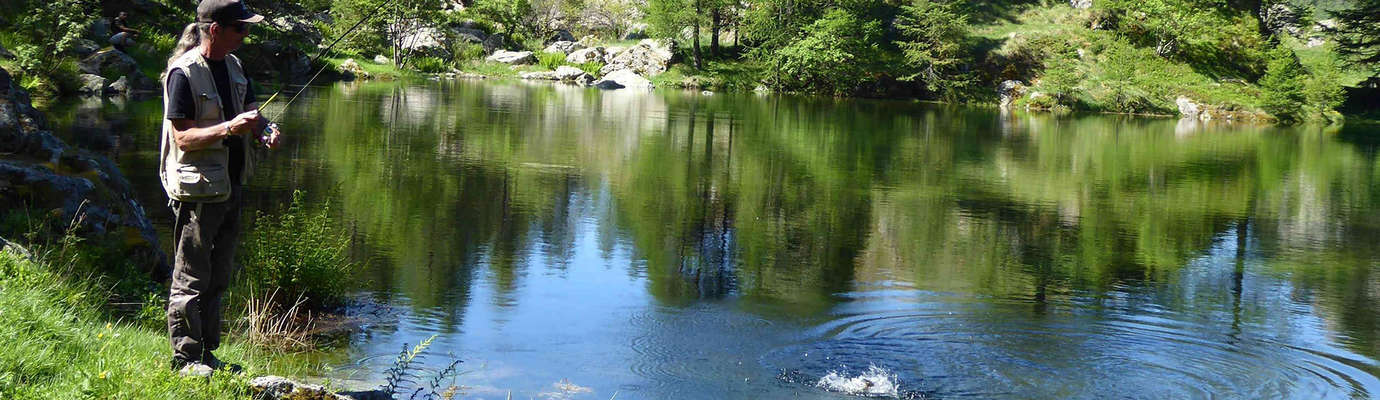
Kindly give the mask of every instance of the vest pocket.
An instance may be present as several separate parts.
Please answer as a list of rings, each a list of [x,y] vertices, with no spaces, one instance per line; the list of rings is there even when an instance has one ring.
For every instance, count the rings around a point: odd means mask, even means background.
[[[222,196],[230,191],[230,185],[228,173],[226,166],[211,164],[207,165],[185,164],[177,167],[177,188],[185,196],[190,199],[197,198],[206,198]]]

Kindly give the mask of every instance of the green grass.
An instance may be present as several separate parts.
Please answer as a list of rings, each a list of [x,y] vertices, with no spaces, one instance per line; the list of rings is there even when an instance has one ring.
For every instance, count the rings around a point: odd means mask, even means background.
[[[171,353],[165,331],[112,317],[105,310],[110,282],[102,276],[79,273],[81,266],[56,264],[45,261],[36,262],[6,251],[0,254],[0,339],[5,345],[0,347],[0,398],[29,399],[63,399],[86,398],[113,399],[222,399],[247,398],[247,382],[250,377],[266,374],[301,375],[313,368],[291,357],[261,351],[238,344],[232,339],[217,352],[221,358],[245,366],[243,375],[219,373],[209,379],[182,378],[169,369]]]
[[[691,65],[684,62],[672,65],[666,72],[649,78],[658,87],[671,87],[694,88],[719,91],[751,91],[760,83],[756,80],[760,73],[750,62],[734,60],[706,60],[703,69],[696,70]]]
[[[330,64],[333,69],[338,70],[341,64],[347,59],[353,58],[361,67],[366,72],[370,74],[371,79],[384,80],[399,80],[419,78],[421,77],[418,72],[409,70],[401,70],[394,67],[390,64],[379,64],[375,63],[370,59],[359,57],[328,57],[322,57],[323,62]]]

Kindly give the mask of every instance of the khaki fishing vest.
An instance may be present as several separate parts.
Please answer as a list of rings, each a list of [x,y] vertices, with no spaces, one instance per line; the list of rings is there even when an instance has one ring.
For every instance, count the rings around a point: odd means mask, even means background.
[[[160,147],[160,178],[169,199],[187,202],[220,202],[228,200],[231,194],[231,184],[229,176],[229,150],[220,140],[200,150],[184,151],[178,148],[174,139],[171,120],[164,119]],[[248,84],[239,61],[234,55],[227,55],[226,61],[231,93],[222,94],[217,91],[211,71],[199,49],[192,49],[170,64],[164,77],[163,88],[164,110],[168,107],[170,98],[166,79],[173,71],[181,69],[187,77],[194,98],[195,110],[194,118],[200,127],[223,122],[231,116],[222,115],[220,95],[231,95],[231,108],[237,114],[242,112]],[[244,161],[240,184],[247,183],[252,169],[253,153],[247,134],[230,137],[244,142]]]

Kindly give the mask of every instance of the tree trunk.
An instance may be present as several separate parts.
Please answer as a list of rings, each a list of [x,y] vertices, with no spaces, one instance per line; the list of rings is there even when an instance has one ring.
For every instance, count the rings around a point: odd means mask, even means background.
[[[719,56],[720,44],[719,35],[721,27],[721,7],[716,6],[711,11],[711,39],[710,50],[711,56],[718,58]]]
[[[697,70],[702,68],[701,50],[699,34],[700,30],[700,21],[702,13],[702,0],[695,0],[695,13],[693,18],[692,31],[692,37],[694,60],[694,66]]]

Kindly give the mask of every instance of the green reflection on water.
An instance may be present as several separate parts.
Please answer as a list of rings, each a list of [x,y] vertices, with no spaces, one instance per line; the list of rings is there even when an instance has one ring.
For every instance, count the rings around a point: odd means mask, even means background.
[[[281,203],[293,187],[336,201],[358,240],[359,254],[374,263],[360,278],[381,297],[404,294],[417,309],[440,308],[447,326],[458,325],[476,278],[495,282],[494,304],[517,303],[525,275],[568,270],[581,239],[580,221],[593,221],[596,245],[605,263],[628,258],[627,275],[646,278],[649,293],[664,305],[683,306],[705,298],[737,297],[739,307],[775,318],[818,319],[846,293],[894,285],[1030,303],[1037,312],[1107,295],[1134,289],[1160,293],[1161,305],[1178,311],[1231,304],[1224,317],[1234,325],[1263,319],[1258,294],[1242,293],[1243,270],[1252,264],[1292,286],[1289,298],[1317,305],[1341,344],[1370,357],[1377,354],[1380,317],[1377,313],[1380,219],[1375,145],[1343,141],[1330,129],[1224,126],[1113,116],[1059,117],[895,102],[661,92],[643,94],[540,85],[459,82],[429,85],[347,84],[316,91],[283,121],[293,141],[256,176],[256,205]],[[155,177],[157,107],[135,102],[123,106],[135,131],[120,162],[139,180]],[[1206,300],[1173,292],[1183,269],[1223,242],[1235,247],[1235,260],[1207,267],[1234,271],[1234,285],[1209,289]]]

